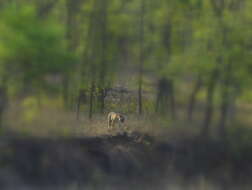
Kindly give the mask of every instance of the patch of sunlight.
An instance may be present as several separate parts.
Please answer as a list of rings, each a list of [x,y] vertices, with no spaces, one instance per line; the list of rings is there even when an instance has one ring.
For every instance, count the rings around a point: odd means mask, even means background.
[[[248,91],[244,91],[240,99],[241,101],[248,102],[252,102],[252,90],[246,90]]]
[[[38,119],[39,113],[39,107],[38,102],[36,97],[30,96],[26,98],[22,101],[21,105],[23,109],[23,111],[21,115],[22,120],[26,123],[30,123],[36,119],[37,117]]]
[[[46,105],[46,107],[57,108],[63,108],[64,101],[60,96],[54,97],[49,97],[44,95],[40,97],[42,98],[41,99],[42,105]]]
[[[206,95],[206,91],[205,90],[201,90],[198,94],[198,98],[197,96],[198,100],[203,101],[205,99]]]

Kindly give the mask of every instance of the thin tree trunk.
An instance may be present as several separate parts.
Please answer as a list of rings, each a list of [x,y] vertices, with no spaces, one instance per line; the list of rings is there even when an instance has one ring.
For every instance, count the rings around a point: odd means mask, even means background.
[[[0,128],[4,127],[3,126],[3,115],[5,110],[6,110],[8,98],[7,97],[7,91],[5,86],[4,85],[0,87]]]
[[[81,103],[85,104],[87,101],[86,91],[84,89],[80,89],[79,92],[79,94],[77,100],[76,115],[77,121],[79,118],[79,116]]]
[[[218,79],[219,74],[219,70],[217,66],[216,66],[212,73],[210,77],[210,81],[208,85],[207,92],[207,97],[206,101],[207,103],[205,113],[205,117],[203,123],[202,135],[204,136],[208,136],[209,134],[209,129],[211,125],[213,113],[213,101],[215,92]]]
[[[174,89],[174,85],[173,80],[170,80],[170,102],[172,118],[175,120],[177,119],[176,107],[175,98]]]
[[[164,96],[162,90],[162,88],[161,90],[159,86],[157,95],[156,99],[156,101],[155,112],[158,114],[163,114],[164,110],[163,108],[164,108],[168,107],[167,102],[168,102],[167,100],[167,96]]]
[[[76,119],[79,120],[79,116],[80,110],[81,100],[79,96],[77,102],[76,115]]]
[[[58,0],[42,0],[44,1],[39,1],[35,2],[37,3],[37,9],[38,7],[37,13],[39,17],[43,19],[43,18],[47,17],[50,12],[55,6],[58,2]]]
[[[139,79],[138,94],[138,114],[141,115],[142,113],[142,79]]]
[[[80,0],[66,0],[66,8],[67,12],[66,17],[66,37],[68,41],[68,49],[70,52],[74,52],[76,49],[78,45],[78,34],[76,31],[78,25],[77,20],[77,16],[80,10],[80,6],[82,1]]]
[[[89,119],[92,119],[93,113],[93,106],[94,92],[95,86],[93,80],[92,82],[90,92],[89,108]]]
[[[63,80],[63,99],[65,108],[68,109],[69,107],[69,80],[68,76],[65,76]]]
[[[9,81],[8,74],[6,73],[4,73],[1,80],[0,93],[0,128],[3,128],[4,120],[4,114],[9,105],[8,88],[8,79]],[[7,68],[5,69],[8,69],[8,65]]]
[[[222,63],[222,57],[221,54],[218,58],[216,67],[214,69],[210,78],[210,82],[208,86],[207,93],[207,104],[206,108],[205,117],[203,124],[202,135],[204,136],[208,136],[209,134],[209,127],[211,126],[213,111],[213,98],[215,91],[216,86],[218,81],[219,75],[219,67]],[[211,4],[215,15],[218,20],[220,28],[221,27],[223,26],[222,20],[223,12],[225,6],[225,2],[223,0],[221,1],[211,0]]]
[[[100,80],[100,91],[99,95],[100,95],[99,99],[100,107],[100,112],[103,113],[104,113],[105,105],[105,83],[107,71],[107,61],[106,57],[107,45],[107,8],[107,0],[102,0],[101,21],[102,19],[101,34],[101,61]]]
[[[227,66],[225,79],[224,80],[224,85],[222,89],[221,104],[220,114],[219,129],[219,135],[220,137],[225,139],[226,135],[226,126],[228,114],[228,110],[230,105],[230,87],[231,79],[232,65],[230,62]]]
[[[141,115],[142,113],[142,81],[143,73],[144,55],[144,24],[145,6],[145,1],[143,0],[141,2],[141,7],[140,24],[140,34],[139,32],[140,38],[140,52],[139,69],[138,87],[138,114]]]
[[[105,101],[106,93],[106,89],[102,88],[100,88],[99,91],[99,97],[100,111],[102,113],[104,113],[105,107]]]
[[[69,52],[73,53],[75,52],[77,47],[78,47],[78,38],[77,31],[76,33],[78,23],[77,22],[77,15],[79,11],[82,0],[67,0],[65,1],[66,11],[66,31],[67,47]],[[69,84],[71,79],[68,72],[65,75],[63,87],[63,93],[65,107],[69,109],[71,107],[73,107],[74,103],[73,105],[69,98],[70,86]]]
[[[227,116],[229,104],[229,101],[228,92],[223,92],[222,96],[221,105],[220,113],[221,115],[220,114],[219,129],[219,135],[220,137],[225,139],[226,133],[226,128]],[[224,91],[226,91],[225,89]]]
[[[196,99],[199,92],[202,86],[202,79],[200,75],[198,75],[198,77],[194,87],[192,93],[190,97],[188,109],[188,121],[192,122],[191,121],[193,120],[193,116],[196,103]]]
[[[226,76],[224,79],[224,86],[221,97],[222,98],[221,107],[221,114],[219,124],[219,134],[222,139],[225,138],[226,129],[225,129],[227,117],[229,102],[229,89],[231,73],[231,64],[228,64],[227,67],[227,71]],[[225,28],[225,23],[223,19],[223,15],[225,7],[226,7],[228,2],[227,2],[223,0],[221,1],[211,0],[212,7],[216,17],[218,20],[218,25],[222,32],[221,34],[222,38],[221,37],[223,49],[227,49],[228,48],[227,39],[227,33],[228,31],[226,27]],[[223,61],[221,55],[220,57],[220,61]]]
[[[88,25],[88,30],[86,38],[86,45],[83,57],[84,59],[80,65],[81,79],[82,80],[86,79],[85,78],[86,70],[86,65],[89,64],[90,64],[90,60],[92,60],[93,56],[92,48],[92,44],[94,36],[95,14],[95,9],[97,1],[95,1],[93,7],[93,9],[88,17],[89,21]],[[93,108],[93,94],[94,88],[93,90],[94,79],[92,79],[91,86],[89,93],[89,111],[88,116],[90,120],[92,118]],[[77,120],[79,117],[79,111],[81,102],[79,98],[77,104]],[[92,74],[93,70],[93,66],[91,64],[91,68],[89,68],[89,73]],[[79,96],[81,93],[81,89],[79,89]],[[91,74],[91,78],[93,77]]]

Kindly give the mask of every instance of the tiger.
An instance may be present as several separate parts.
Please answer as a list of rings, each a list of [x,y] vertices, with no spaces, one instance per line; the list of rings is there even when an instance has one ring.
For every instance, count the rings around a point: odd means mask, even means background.
[[[108,115],[108,129],[113,128],[115,125],[115,123],[118,123],[120,127],[121,123],[124,123],[125,119],[125,116],[121,115],[123,114],[112,112],[111,111]]]

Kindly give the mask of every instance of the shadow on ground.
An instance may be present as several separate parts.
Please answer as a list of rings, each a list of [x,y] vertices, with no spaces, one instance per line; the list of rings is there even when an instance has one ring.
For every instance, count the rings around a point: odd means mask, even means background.
[[[1,189],[67,189],[77,190],[82,189],[156,189],[171,189],[176,186],[176,189],[188,189],[188,184],[199,184],[194,189],[202,189],[202,184],[208,186],[208,189],[223,189],[227,188],[231,189],[240,185],[247,184],[252,173],[251,164],[252,157],[250,153],[241,161],[232,156],[228,147],[214,141],[204,141],[196,139],[190,139],[174,142],[160,142],[149,136],[135,132],[129,134],[121,134],[114,136],[110,136],[56,139],[20,138],[12,138],[1,141],[0,164],[1,168],[0,173],[0,183]]]

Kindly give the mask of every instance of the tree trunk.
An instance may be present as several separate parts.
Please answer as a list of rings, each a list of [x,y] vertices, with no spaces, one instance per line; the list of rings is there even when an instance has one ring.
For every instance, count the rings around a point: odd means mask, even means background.
[[[230,62],[227,66],[226,70],[226,74],[224,79],[224,83],[222,88],[221,105],[220,113],[219,130],[219,136],[224,139],[225,139],[226,135],[226,126],[228,114],[228,112],[230,104],[230,98],[231,94],[230,89],[232,66],[232,65]]]
[[[225,139],[226,133],[226,128],[225,130],[226,125],[227,117],[230,101],[230,95],[229,91],[231,79],[231,65],[230,62],[227,66],[226,71],[226,75],[224,78],[224,84],[222,93],[221,98],[222,98],[221,103],[221,114],[219,124],[219,134],[222,139]],[[225,8],[228,4],[229,3],[223,0],[221,1],[211,0],[211,2],[215,15],[218,20],[218,25],[222,32],[221,34],[222,38],[222,45],[224,49],[225,49],[229,48],[227,37],[228,28],[225,25],[223,14]]]
[[[142,81],[143,80],[139,79],[138,94],[138,114],[141,115],[142,113]]]
[[[228,93],[226,92],[221,92],[223,93],[222,96],[220,112],[221,116],[220,114],[219,129],[219,136],[224,139],[225,139],[226,135],[226,129],[227,115],[229,106],[229,102],[228,98],[229,100]],[[225,89],[224,91],[226,91]]]
[[[100,102],[100,111],[103,115],[105,108],[105,94],[103,89],[102,92]]]
[[[80,99],[78,98],[77,102],[76,113],[76,119],[79,120],[80,107],[81,103]]]
[[[86,90],[82,89],[81,90],[80,88],[79,93],[77,100],[76,116],[77,120],[79,119],[80,108],[81,104],[85,104],[87,103],[87,99]]]
[[[101,0],[102,3],[100,19],[102,20],[101,29],[101,66],[100,75],[100,79],[99,86],[100,84],[99,91],[99,96],[100,112],[103,113],[104,113],[105,105],[105,83],[107,72],[107,59],[106,55],[107,49],[107,11],[107,0]]]
[[[90,92],[89,108],[89,119],[92,119],[93,113],[93,104],[94,94],[95,86],[93,80],[92,82]]]
[[[100,113],[104,113],[105,107],[105,103],[106,93],[106,89],[104,88],[100,88],[99,91],[99,101],[98,99],[100,108]]]
[[[138,114],[141,115],[142,113],[142,81],[143,73],[144,55],[144,24],[145,6],[145,1],[143,0],[141,2],[141,7],[140,24],[140,34],[139,32],[140,40],[140,53],[139,66],[139,70],[138,87]]]
[[[205,113],[205,117],[203,123],[202,135],[204,136],[208,136],[209,134],[209,129],[211,125],[213,112],[213,101],[215,92],[218,79],[219,74],[219,70],[217,66],[216,66],[212,73],[210,77],[210,80],[207,89],[207,96],[206,101],[207,103]]]
[[[6,109],[8,100],[6,87],[2,86],[0,88],[0,128],[4,127],[3,126],[3,116],[4,112]]]
[[[80,8],[81,0],[67,0],[65,1],[66,11],[66,31],[67,47],[69,52],[73,53],[75,52],[77,47],[78,47],[78,36],[75,31],[76,31],[78,23],[77,24],[77,19],[76,17],[78,13]],[[69,73],[66,73],[64,77],[63,91],[63,95],[65,108],[70,109],[68,108],[73,107],[74,104],[70,101],[69,94],[69,87],[70,89],[69,82],[71,78],[70,79]]]
[[[4,78],[2,86],[0,88],[0,128],[4,127],[3,126],[3,115],[8,105],[8,101],[7,90],[5,79]]]
[[[66,0],[66,5],[65,3],[66,9],[66,37],[68,45],[68,49],[70,52],[74,52],[76,49],[77,48],[79,39],[78,38],[79,34],[76,32],[78,24],[77,21],[77,17],[79,10],[80,12],[81,0]]]
[[[191,121],[193,120],[193,116],[195,107],[196,101],[197,96],[202,86],[202,79],[200,75],[198,75],[198,77],[194,87],[192,93],[190,97],[188,109],[188,121],[192,122]]]
[[[63,80],[63,100],[64,106],[67,110],[69,107],[69,80],[68,76],[65,76]]]
[[[171,114],[173,119],[176,119],[176,108],[174,92],[174,85],[173,80],[164,78],[161,78],[158,82],[158,86],[157,91],[158,91],[157,95],[156,104],[156,112],[160,114],[163,114],[168,112],[166,111],[170,111]]]
[[[162,78],[158,80],[157,90],[156,105],[156,113],[161,114],[163,114],[167,112],[168,110],[169,104],[168,104],[171,91],[171,88],[169,80],[165,78]]]
[[[175,120],[177,119],[177,115],[176,106],[175,99],[174,88],[174,84],[173,80],[170,80],[170,103],[171,109],[172,119]]]
[[[59,0],[44,0],[42,1],[36,1],[37,5],[37,10],[38,8],[37,12],[38,16],[42,19],[46,17],[47,17],[47,16],[52,9],[54,8],[58,1]]]
[[[210,78],[210,82],[208,86],[207,93],[207,104],[206,108],[205,117],[203,125],[202,135],[207,136],[209,135],[209,126],[211,125],[213,110],[213,98],[215,90],[216,85],[218,80],[219,74],[219,66],[222,64],[223,58],[221,54],[217,59],[217,64],[213,71],[211,76]],[[222,0],[221,1],[211,0],[211,4],[215,15],[218,20],[219,24],[219,27],[223,28],[223,21],[222,23],[223,11],[225,6],[225,2]],[[224,33],[222,33],[223,37],[223,45],[224,43],[225,37]]]

